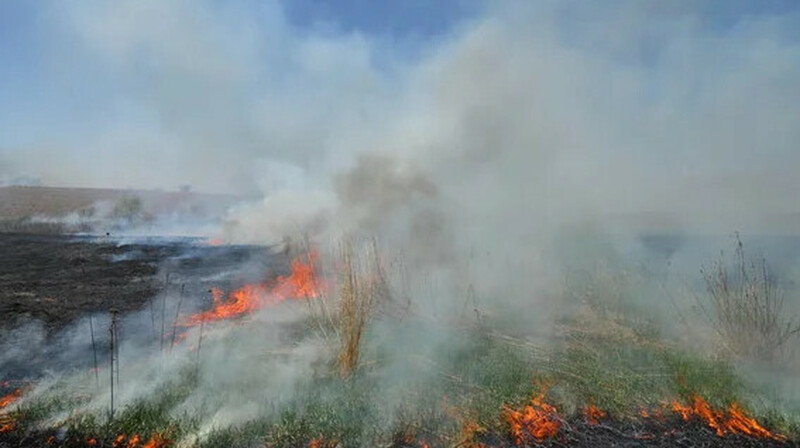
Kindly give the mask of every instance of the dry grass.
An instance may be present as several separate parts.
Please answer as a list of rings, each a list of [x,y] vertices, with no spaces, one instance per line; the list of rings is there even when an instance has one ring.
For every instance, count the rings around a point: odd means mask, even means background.
[[[377,305],[387,300],[389,295],[389,286],[380,259],[377,242],[372,239],[369,243],[357,242],[350,238],[343,238],[335,251],[333,269],[335,273],[336,283],[328,285],[328,290],[333,292],[333,296],[324,296],[308,302],[311,326],[335,353],[339,374],[344,378],[350,377],[358,367],[361,356],[364,335],[370,318],[374,315]],[[306,252],[311,253],[310,245],[306,239]]]
[[[709,270],[702,270],[708,293],[704,300],[700,299],[699,303],[726,348],[731,352],[740,357],[773,361],[783,354],[788,342],[800,334],[800,322],[788,312],[785,306],[785,294],[771,275],[765,260],[757,264],[747,260],[741,240],[737,237],[737,243],[732,265],[728,266],[722,258]]]
[[[352,240],[348,240],[340,246],[339,261],[340,266],[339,291],[338,328],[339,342],[338,363],[340,375],[345,378],[350,376],[358,366],[364,332],[369,319],[377,302],[387,294],[388,289],[379,258],[377,243],[373,240],[366,250],[357,251]]]

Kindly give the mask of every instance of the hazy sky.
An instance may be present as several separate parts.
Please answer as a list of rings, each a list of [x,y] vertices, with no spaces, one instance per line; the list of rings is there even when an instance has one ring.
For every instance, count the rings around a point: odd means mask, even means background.
[[[546,192],[534,197],[575,210],[590,206],[622,213],[659,213],[680,208],[678,215],[703,213],[710,208],[733,216],[746,209],[753,213],[794,213],[800,148],[800,3],[793,1],[631,1],[437,1],[368,2],[352,0],[238,1],[196,0],[48,1],[2,0],[0,8],[0,180],[27,175],[52,185],[163,188],[189,184],[202,191],[263,192],[328,189],[337,173],[350,168],[360,154],[378,152],[412,161],[434,175],[444,192],[467,191],[495,203],[509,190]]]

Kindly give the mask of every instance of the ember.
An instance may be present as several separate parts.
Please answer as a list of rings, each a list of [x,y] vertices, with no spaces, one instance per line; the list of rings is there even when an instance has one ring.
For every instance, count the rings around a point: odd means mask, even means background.
[[[113,442],[112,445],[114,448],[118,448],[123,446],[124,441],[126,440],[126,434],[122,434],[117,436]]]
[[[600,420],[604,420],[608,416],[606,412],[598,408],[593,404],[588,406],[583,409],[583,413],[587,420],[589,424],[594,425],[598,424]]]
[[[129,440],[125,434],[121,434],[116,437],[112,444],[113,447],[118,448],[165,448],[170,446],[171,442],[158,433],[154,435],[147,442],[143,442],[142,438],[138,434],[134,434]],[[95,439],[91,439],[86,443],[90,446],[95,446],[97,443]]]
[[[322,438],[316,438],[309,442],[308,448],[335,448],[338,444],[337,440],[326,441]]]

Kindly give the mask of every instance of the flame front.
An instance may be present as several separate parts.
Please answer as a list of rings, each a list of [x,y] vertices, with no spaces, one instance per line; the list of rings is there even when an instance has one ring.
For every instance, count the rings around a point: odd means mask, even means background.
[[[772,433],[763,427],[754,419],[748,417],[737,403],[732,403],[726,412],[715,410],[701,396],[694,396],[692,405],[690,406],[675,402],[670,403],[672,410],[680,415],[685,422],[694,417],[699,419],[715,430],[716,434],[721,437],[730,434],[748,435],[754,437],[767,438],[775,440],[785,440],[784,436]]]
[[[504,411],[504,415],[506,420],[510,426],[511,435],[515,443],[519,445],[530,442],[531,437],[536,442],[541,442],[546,439],[552,438],[556,436],[561,426],[561,420],[555,407],[543,401],[543,394],[533,398],[530,404],[518,411],[507,407]]]
[[[17,400],[22,396],[22,391],[18,388],[10,393],[0,398],[0,410],[6,407]]]
[[[225,300],[223,291],[217,288],[212,289],[213,302],[214,304],[212,309],[192,315],[181,322],[180,326],[189,327],[198,325],[204,322],[210,322],[223,319],[228,319],[251,313],[267,305],[278,303],[290,299],[316,298],[321,296],[321,286],[315,273],[315,267],[317,256],[317,252],[308,252],[307,263],[298,257],[291,261],[291,271],[289,275],[277,277],[274,281],[260,284],[249,284],[230,292]]]

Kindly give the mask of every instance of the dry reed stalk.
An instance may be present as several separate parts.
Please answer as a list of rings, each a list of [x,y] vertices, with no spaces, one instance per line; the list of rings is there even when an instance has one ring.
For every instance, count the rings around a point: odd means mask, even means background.
[[[114,414],[114,400],[115,360],[118,362],[117,349],[118,345],[117,336],[118,336],[117,329],[117,310],[113,308],[110,310],[111,316],[111,320],[109,328],[110,338],[109,342],[110,344],[110,402],[109,420],[113,420]],[[117,366],[117,372],[118,370],[118,364]]]
[[[312,300],[306,300],[305,302],[308,307],[310,317],[314,325],[327,345],[331,346],[335,345],[335,340],[338,339],[338,329],[333,318],[333,314],[329,308],[329,298],[327,297],[325,288],[318,288],[320,296]],[[309,265],[313,265],[314,258],[312,255],[313,252],[312,245],[307,235],[303,239],[303,249],[306,257],[306,261]],[[316,274],[316,267],[314,267],[315,271]]]
[[[800,333],[800,324],[795,317],[789,316],[785,308],[785,297],[770,274],[765,260],[761,261],[760,265],[748,264],[741,241],[737,234],[734,258],[734,269],[732,274],[722,260],[718,261],[710,271],[701,270],[707,287],[709,307],[704,301],[698,300],[699,304],[727,349],[739,356],[775,360],[789,341]]]
[[[165,328],[166,306],[166,296],[169,290],[169,283],[170,273],[167,273],[165,279],[165,283],[164,287],[165,293],[162,299],[161,325],[160,346],[160,351],[163,356],[164,349]]]
[[[91,342],[93,351],[94,371],[96,382],[96,388],[100,389],[99,388],[99,375],[98,364],[96,343],[94,333],[93,321],[93,317],[91,314],[89,319],[90,325]]]
[[[201,322],[199,334],[197,352],[195,368],[195,381],[199,383],[200,361],[200,357],[202,345],[204,328],[205,323],[205,319],[202,319]]]
[[[170,346],[170,353],[171,353],[176,341],[177,331],[176,329],[178,324],[182,302],[184,298],[185,284],[181,284],[180,294],[178,303],[176,309],[176,311],[172,326],[172,334]]]
[[[352,240],[346,240],[340,247],[340,276],[338,321],[340,345],[338,359],[340,375],[344,378],[350,377],[357,367],[361,353],[363,336],[373,309],[377,301],[388,296],[388,287],[385,276],[381,267],[375,239],[365,255],[360,256],[355,252]]]

